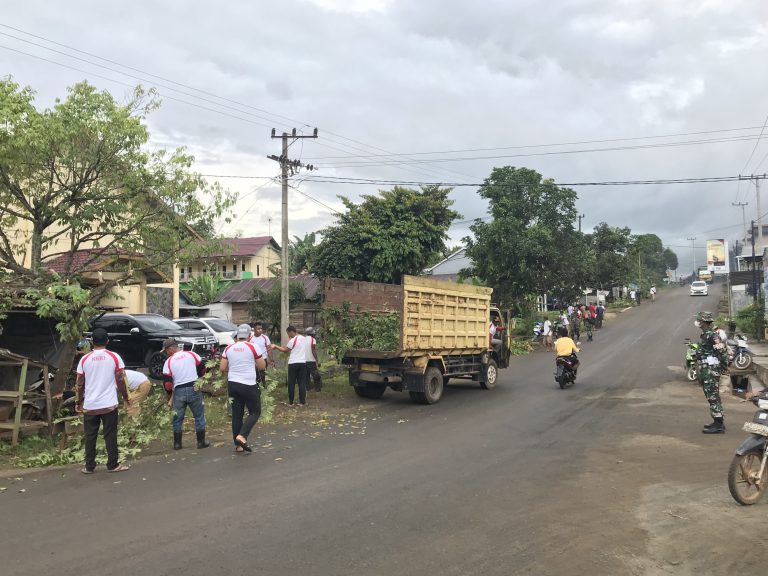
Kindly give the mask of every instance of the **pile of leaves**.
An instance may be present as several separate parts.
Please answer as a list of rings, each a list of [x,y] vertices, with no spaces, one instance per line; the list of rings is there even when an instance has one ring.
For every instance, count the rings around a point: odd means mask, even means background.
[[[339,363],[348,350],[357,349],[362,349],[382,351],[392,351],[400,349],[400,335],[401,329],[400,314],[396,311],[375,313],[358,311],[353,312],[349,303],[345,302],[340,306],[324,308],[321,313],[321,318],[323,322],[323,340],[327,350]]]
[[[133,458],[140,454],[142,449],[171,429],[172,412],[167,407],[165,394],[155,392],[142,402],[140,415],[136,418],[129,418],[123,415],[118,428],[118,446],[121,458]],[[21,468],[27,468],[82,463],[85,457],[83,436],[71,436],[64,447],[53,447],[47,438],[37,436],[24,439],[16,465]],[[97,464],[106,464],[107,456],[105,451],[97,448]]]
[[[271,422],[275,406],[275,391],[282,382],[287,382],[287,369],[284,368],[267,371],[267,381],[266,386],[262,386],[261,391],[261,412],[260,421],[264,423]],[[227,393],[227,382],[225,373],[219,370],[219,359],[209,359],[206,363],[206,371],[205,375],[198,379],[195,385],[196,389],[201,390],[214,396]],[[227,396],[227,403],[232,400]]]

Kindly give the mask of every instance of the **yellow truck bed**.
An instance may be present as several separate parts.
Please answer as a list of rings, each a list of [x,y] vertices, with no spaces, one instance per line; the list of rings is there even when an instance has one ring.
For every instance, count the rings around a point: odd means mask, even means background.
[[[404,276],[402,285],[394,285],[331,279],[326,280],[323,304],[334,305],[350,302],[352,311],[376,312],[395,311],[400,313],[401,321],[400,350],[349,350],[346,355],[352,357],[376,357],[383,358],[479,353],[488,349],[489,341],[488,329],[492,288],[461,284],[424,277]]]

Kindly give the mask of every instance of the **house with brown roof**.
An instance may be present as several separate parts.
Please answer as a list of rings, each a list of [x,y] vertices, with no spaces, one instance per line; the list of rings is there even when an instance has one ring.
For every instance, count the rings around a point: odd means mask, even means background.
[[[280,278],[253,278],[234,283],[219,296],[216,302],[207,306],[211,315],[221,318],[225,318],[236,324],[253,322],[261,318],[251,318],[250,311],[250,305],[254,298],[254,289],[259,288],[266,292],[270,290],[274,282],[280,282]],[[320,300],[322,284],[321,280],[312,274],[302,274],[288,277],[290,282],[299,282],[304,285],[305,301],[298,305],[290,307],[289,322],[301,331],[308,327],[318,325],[320,308]]]
[[[183,283],[203,274],[214,276],[219,275],[226,280],[236,281],[257,278],[270,278],[275,277],[271,270],[274,265],[279,265],[281,258],[281,249],[278,243],[270,236],[242,238],[226,238],[218,241],[224,246],[221,252],[209,255],[186,266],[181,270],[180,279],[184,289]]]

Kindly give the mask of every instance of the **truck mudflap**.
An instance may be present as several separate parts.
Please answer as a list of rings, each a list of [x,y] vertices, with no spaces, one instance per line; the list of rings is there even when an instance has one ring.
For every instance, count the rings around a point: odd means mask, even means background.
[[[425,392],[424,369],[416,367],[404,371],[403,376],[403,390],[410,392]]]

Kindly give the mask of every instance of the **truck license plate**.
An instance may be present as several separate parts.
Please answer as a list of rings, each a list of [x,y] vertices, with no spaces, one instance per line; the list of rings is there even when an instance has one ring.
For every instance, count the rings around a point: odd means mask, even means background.
[[[361,364],[360,369],[362,370],[360,371],[373,372],[378,372],[379,370],[379,366],[375,364]]]

